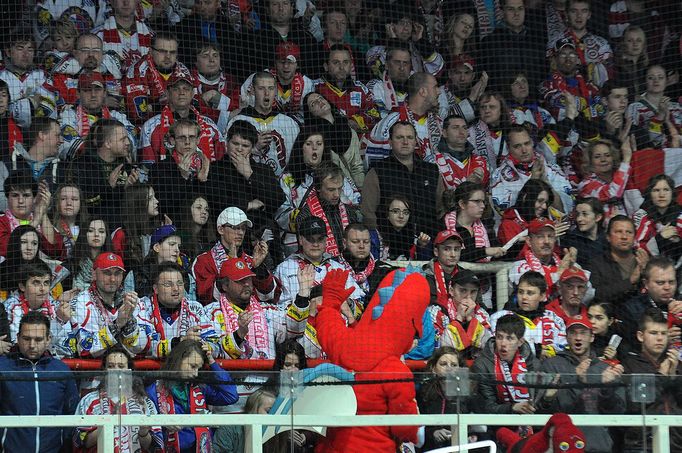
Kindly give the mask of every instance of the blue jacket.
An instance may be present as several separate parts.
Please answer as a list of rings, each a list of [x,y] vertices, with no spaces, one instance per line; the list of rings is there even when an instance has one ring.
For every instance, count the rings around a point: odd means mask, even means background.
[[[79,399],[77,387],[71,371],[66,364],[46,353],[35,363],[27,359],[17,352],[12,352],[7,356],[0,356],[0,414],[4,416],[31,415],[73,415]],[[71,428],[4,428],[1,432],[0,442],[4,452],[32,452],[39,453],[58,452],[64,442],[71,439]],[[34,381],[31,377],[41,379]],[[8,380],[14,377],[18,380]]]
[[[202,392],[205,398],[207,405],[220,406],[230,405],[236,403],[239,398],[235,384],[210,384],[200,386]],[[188,426],[182,428],[179,432],[179,438],[180,448],[183,449],[190,447],[195,443],[196,438],[194,429]],[[209,368],[215,373],[215,378],[221,381],[228,382],[232,381],[230,374],[226,371],[222,369],[218,363],[212,363]],[[158,411],[159,407],[157,389],[158,381],[146,387],[148,397],[153,401]],[[176,414],[185,414],[187,402],[180,404],[174,399],[174,409]],[[164,443],[166,439],[166,431],[164,428]]]

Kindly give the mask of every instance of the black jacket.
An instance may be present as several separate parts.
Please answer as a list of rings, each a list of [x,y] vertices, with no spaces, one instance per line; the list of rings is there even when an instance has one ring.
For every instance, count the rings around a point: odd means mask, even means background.
[[[210,208],[213,212],[213,216],[215,219],[224,208],[231,206],[236,206],[246,213],[248,204],[251,200],[258,199],[266,205],[262,210],[263,217],[270,219],[274,218],[274,214],[284,201],[284,194],[273,172],[268,166],[258,163],[251,159],[251,166],[253,173],[248,180],[240,174],[230,160],[226,154],[223,160],[212,163],[209,172],[208,179],[205,185],[205,192],[208,198]],[[246,214],[251,218],[251,213]]]
[[[487,382],[495,379],[495,338],[493,337],[487,342],[471,368],[471,372],[477,379],[481,379],[477,385],[477,392],[479,397],[473,403],[473,408],[475,412],[489,414],[513,414],[512,409],[513,403],[501,402],[498,397],[497,388],[496,384]],[[527,342],[523,341],[518,351],[525,360],[528,373],[534,371],[538,371],[540,363],[533,353]]]
[[[588,269],[591,273],[590,280],[595,290],[595,299],[612,302],[616,307],[630,298],[636,295],[638,290],[639,284],[634,285],[630,282],[629,277],[625,278],[622,277],[619,266],[612,257],[610,251],[606,251],[602,255],[594,257],[593,259],[586,263]]]
[[[418,231],[422,231],[434,237],[437,227],[436,197],[439,175],[438,169],[435,164],[427,163],[419,159],[415,158],[412,172],[391,154],[387,158],[373,163],[370,171],[376,172],[380,188],[380,197],[378,209],[386,209],[388,200],[391,195],[402,195],[411,201],[412,209],[411,217],[415,221]]]
[[[604,254],[608,249],[608,244],[603,232],[598,233],[597,239],[593,241],[576,229],[569,232],[559,240],[562,248],[567,248],[574,247],[578,250],[577,258],[577,262],[582,268],[587,268],[594,257]]]
[[[640,345],[636,337],[639,326],[639,322],[641,317],[648,308],[658,308],[667,312],[667,303],[664,305],[659,305],[653,301],[651,297],[647,294],[641,294],[627,300],[623,303],[615,306],[615,317],[621,321],[620,329],[624,338],[631,344],[634,351],[639,351]]]
[[[150,183],[154,189],[156,196],[159,201],[159,212],[166,214],[175,222],[184,215],[184,208],[188,198],[194,193],[204,194],[206,189],[205,184],[200,182],[195,175],[190,175],[188,179],[183,178],[178,166],[173,158],[168,158],[153,165],[150,171]]]

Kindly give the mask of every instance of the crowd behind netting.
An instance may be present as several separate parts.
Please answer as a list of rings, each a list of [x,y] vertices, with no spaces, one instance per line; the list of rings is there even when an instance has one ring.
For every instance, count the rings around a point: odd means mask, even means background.
[[[420,412],[639,414],[621,386],[548,390],[535,399],[518,383],[529,370],[560,376],[554,383],[616,383],[637,372],[661,376],[649,414],[682,414],[679,351],[682,346],[682,300],[677,289],[682,252],[682,80],[682,3],[669,0],[3,0],[0,20],[2,61],[0,72],[0,250],[0,374],[29,371],[46,376],[69,370],[61,359],[98,359],[104,369],[132,369],[135,359],[155,359],[182,381],[134,382],[134,397],[117,406],[102,383],[96,386],[73,380],[0,381],[0,415],[206,413],[267,413],[278,393],[277,379],[235,386],[223,360],[274,359],[274,370],[306,369],[306,360],[326,358],[315,329],[324,276],[332,269],[347,270],[352,293],[339,313],[349,327],[357,322],[382,279],[401,261],[421,262],[431,290],[424,331],[404,358],[425,361],[429,378],[412,388]],[[204,451],[208,441],[217,452],[244,451],[242,427],[134,427],[117,429],[117,452]],[[3,451],[96,451],[99,429],[5,428],[0,443]],[[584,427],[589,452],[644,452],[639,431]],[[465,367],[509,385],[481,383],[457,405],[444,395],[441,378],[454,368]],[[477,274],[460,264],[508,261],[509,300],[499,300],[494,274]],[[450,444],[450,426],[426,428],[424,450]],[[320,438],[307,431],[293,431],[296,451],[311,452]],[[682,431],[671,429],[671,451],[682,451]],[[490,439],[492,430],[470,427],[470,439]],[[202,367],[212,370],[213,383],[196,381]]]

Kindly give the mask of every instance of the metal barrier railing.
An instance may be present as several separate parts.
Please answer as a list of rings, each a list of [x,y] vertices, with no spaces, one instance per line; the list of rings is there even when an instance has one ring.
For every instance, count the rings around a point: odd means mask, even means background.
[[[245,425],[246,453],[262,453],[262,432],[264,426],[280,425],[297,427],[344,426],[453,425],[453,432],[458,432],[460,445],[466,443],[468,426],[473,425],[492,425],[496,426],[513,425],[527,425],[540,426],[545,424],[551,415],[450,414],[444,415],[393,415],[353,416],[287,415],[261,415],[241,414],[237,415],[215,414],[197,415],[151,415],[54,416],[50,417],[38,416],[0,417],[0,423],[6,428],[25,427],[55,427],[96,426],[101,429],[98,445],[98,453],[113,453],[114,426],[206,426]],[[571,415],[573,422],[578,426],[633,427],[645,426],[651,428],[653,438],[652,453],[670,453],[670,438],[669,427],[682,427],[682,416],[660,415]],[[456,436],[453,436],[453,445],[457,442]]]

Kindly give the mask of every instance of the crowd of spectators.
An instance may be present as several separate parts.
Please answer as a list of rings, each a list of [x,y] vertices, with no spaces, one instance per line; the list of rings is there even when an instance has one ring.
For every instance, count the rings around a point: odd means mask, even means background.
[[[649,413],[680,414],[679,349],[682,344],[682,302],[678,289],[682,241],[681,177],[682,61],[681,4],[670,0],[236,0],[12,0],[3,6],[0,81],[0,299],[0,373],[28,370],[54,375],[66,371],[62,358],[100,359],[104,369],[133,369],[133,358],[157,359],[187,382],[136,383],[126,405],[107,396],[105,380],[79,401],[74,381],[42,380],[35,386],[0,379],[0,414],[112,413],[114,405],[131,413],[202,413],[210,406],[222,412],[257,412],[276,395],[261,376],[235,388],[216,360],[276,359],[302,369],[306,359],[325,359],[314,325],[323,281],[329,270],[345,268],[352,293],[339,314],[351,327],[397,261],[421,261],[431,291],[424,332],[404,358],[428,361],[429,378],[416,387],[421,412],[446,413],[457,409],[443,392],[442,379],[452,368],[465,367],[508,385],[479,382],[459,410],[489,413],[639,413],[620,386],[532,392],[522,385],[527,371],[543,371],[560,383],[619,383],[635,372],[665,376]],[[117,451],[203,451],[214,433],[207,428],[121,427],[117,432]],[[63,443],[89,452],[99,440],[96,428],[79,428],[72,436],[59,429],[4,429],[0,441],[5,451],[58,451]],[[598,427],[584,428],[589,452],[642,452],[641,435]],[[459,262],[509,261],[509,300],[500,300],[491,275],[476,275]],[[425,449],[450,444],[449,427],[426,429]],[[231,451],[225,443],[244,446],[238,429],[216,433],[216,451]],[[298,430],[292,434],[300,451],[311,451],[316,437]],[[218,381],[199,385],[196,372],[206,364]],[[682,451],[682,431],[671,429],[671,451]],[[477,426],[469,437],[485,439],[493,432]]]

